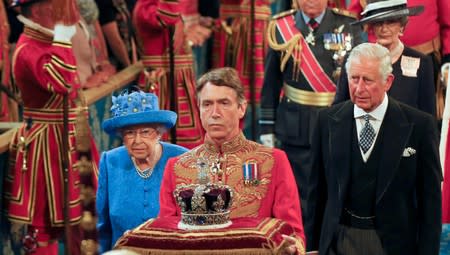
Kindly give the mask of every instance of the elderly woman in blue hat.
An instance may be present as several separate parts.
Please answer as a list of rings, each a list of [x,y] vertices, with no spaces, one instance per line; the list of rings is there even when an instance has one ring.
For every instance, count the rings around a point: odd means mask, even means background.
[[[187,151],[185,148],[160,141],[162,134],[175,125],[177,117],[175,112],[159,109],[157,97],[153,93],[134,92],[122,94],[112,98],[111,117],[103,122],[103,129],[110,134],[117,134],[122,137],[124,145],[103,153],[100,162],[100,170],[96,204],[98,216],[97,228],[99,233],[100,251],[104,252],[111,249],[117,240],[124,232],[137,226],[149,219],[157,216],[159,212],[159,191],[165,165],[168,159],[179,155]]]
[[[393,71],[395,78],[389,91],[388,95],[401,102],[436,116],[436,106],[433,65],[431,59],[421,53],[406,46],[402,43],[401,38],[404,29],[408,21],[408,16],[418,15],[424,11],[423,6],[419,6],[407,7],[407,0],[371,0],[361,14],[363,18],[352,25],[368,25],[368,29],[373,32],[377,43],[387,48],[390,53]],[[334,103],[342,102],[349,99],[348,80],[347,73],[343,69],[338,86]]]

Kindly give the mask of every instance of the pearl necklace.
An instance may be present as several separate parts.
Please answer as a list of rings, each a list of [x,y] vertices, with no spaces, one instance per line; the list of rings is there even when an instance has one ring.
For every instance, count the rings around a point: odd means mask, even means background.
[[[152,175],[154,168],[150,168],[150,167],[143,170],[140,169],[137,165],[134,158],[132,158],[132,161],[135,167],[136,172],[137,172],[140,177],[146,179],[150,177]]]
[[[140,177],[146,179],[150,177],[152,175],[154,168],[158,162],[162,154],[162,145],[161,145],[158,143],[156,143],[155,146],[155,150],[153,151],[151,160],[150,161],[147,157],[147,162],[150,163],[155,162],[152,167],[149,167],[143,170],[140,169],[137,164],[134,157],[131,157],[133,163],[136,171]],[[160,149],[157,147],[161,146]]]

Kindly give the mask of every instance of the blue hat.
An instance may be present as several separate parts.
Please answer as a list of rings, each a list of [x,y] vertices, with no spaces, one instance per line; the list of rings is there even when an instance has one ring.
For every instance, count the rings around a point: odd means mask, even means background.
[[[104,131],[110,134],[115,134],[118,129],[128,126],[143,124],[151,124],[156,123],[164,125],[168,129],[174,126],[177,119],[177,115],[175,112],[166,110],[160,110],[157,96],[151,93],[147,93],[140,91],[136,91],[131,93],[126,92],[116,97],[112,96],[111,118],[104,121],[102,127]]]

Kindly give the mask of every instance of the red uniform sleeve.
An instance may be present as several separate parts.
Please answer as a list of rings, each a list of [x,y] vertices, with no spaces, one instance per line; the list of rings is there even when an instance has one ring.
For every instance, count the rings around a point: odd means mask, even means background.
[[[347,9],[351,12],[357,14],[358,17],[360,17],[360,13],[361,13],[363,9],[361,5],[360,0],[351,0],[351,1]]]
[[[178,158],[172,158],[168,160],[166,165],[161,185],[160,196],[160,208],[159,217],[174,216],[181,215],[173,196],[173,192],[175,188],[175,183],[174,166]]]
[[[297,186],[293,172],[285,152],[280,150],[274,149],[274,153],[275,163],[273,171],[273,181],[275,184],[275,191],[274,202],[272,212],[274,218],[281,219],[290,224],[296,230],[296,235],[302,239],[304,245],[306,246],[300,203],[300,199],[298,193]]]
[[[438,2],[438,21],[440,25],[440,33],[442,45],[442,51],[443,55],[447,55],[450,54],[450,1],[448,0],[437,0]]]
[[[69,93],[71,98],[76,98],[76,91],[80,86],[78,80],[75,57],[74,57],[71,43],[64,43],[55,41],[48,51],[43,51],[42,48],[35,48],[34,45],[26,45],[18,52],[17,59],[14,67],[16,76],[28,76],[33,77],[42,88],[53,93],[64,94]],[[16,72],[24,72],[22,73],[16,73]]]
[[[138,2],[136,6],[134,15],[137,23],[145,26],[150,29],[159,29],[167,26],[171,26],[176,24],[180,19],[180,8],[179,4],[177,0],[144,0]]]

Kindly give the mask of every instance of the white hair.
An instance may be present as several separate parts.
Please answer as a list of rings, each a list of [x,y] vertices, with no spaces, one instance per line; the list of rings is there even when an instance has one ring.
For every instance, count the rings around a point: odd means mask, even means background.
[[[350,71],[353,64],[363,64],[361,59],[369,59],[378,60],[380,64],[379,65],[379,73],[381,76],[383,81],[385,82],[389,74],[391,74],[393,69],[392,70],[391,58],[389,54],[389,50],[381,45],[373,43],[362,43],[352,49],[350,53],[347,61],[345,67],[347,71],[348,75],[350,75],[349,71]]]

